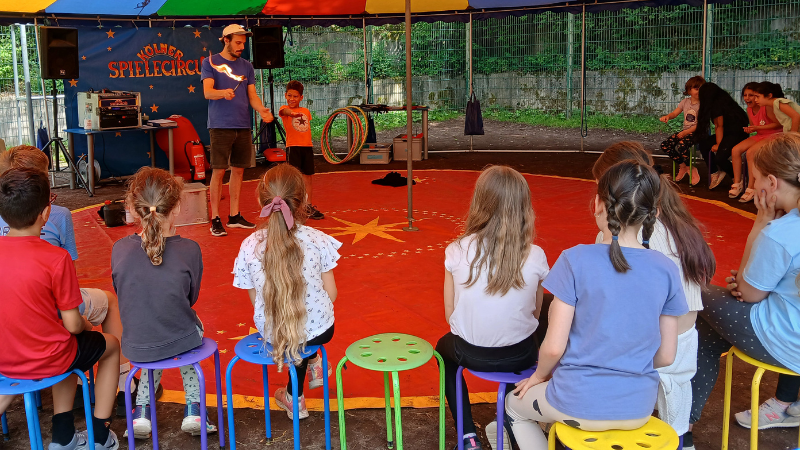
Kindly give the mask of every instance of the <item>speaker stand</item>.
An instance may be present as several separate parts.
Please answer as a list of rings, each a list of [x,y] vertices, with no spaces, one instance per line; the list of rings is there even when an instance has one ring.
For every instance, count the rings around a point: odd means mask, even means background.
[[[64,145],[62,138],[58,136],[58,113],[56,80],[52,78],[53,113],[54,121],[53,132],[53,136],[45,146],[43,150],[47,149],[51,156],[51,168],[50,173],[68,173],[74,175],[90,197],[93,195],[89,188],[89,184],[77,168]],[[63,156],[67,163],[67,168],[62,170],[60,166],[60,156]],[[64,187],[68,185],[54,186],[53,187]]]

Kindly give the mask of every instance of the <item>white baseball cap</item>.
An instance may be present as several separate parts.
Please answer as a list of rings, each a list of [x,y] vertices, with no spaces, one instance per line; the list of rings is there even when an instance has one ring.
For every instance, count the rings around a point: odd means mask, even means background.
[[[252,36],[252,33],[248,31],[238,24],[232,24],[225,27],[223,31],[222,36],[219,40],[223,42],[224,37],[234,35],[239,35]]]

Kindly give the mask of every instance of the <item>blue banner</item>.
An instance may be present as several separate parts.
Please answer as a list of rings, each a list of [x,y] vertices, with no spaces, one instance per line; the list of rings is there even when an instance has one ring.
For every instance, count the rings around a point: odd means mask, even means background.
[[[208,102],[204,97],[200,75],[202,60],[212,53],[217,54],[224,48],[219,39],[223,28],[162,28],[80,27],[79,34],[80,79],[64,80],[67,123],[69,128],[79,128],[76,97],[78,92],[106,89],[141,92],[142,112],[152,119],[163,119],[173,115],[182,115],[190,120],[205,145],[209,144],[209,134],[207,128],[207,114]],[[103,177],[130,175],[143,166],[150,164],[150,141],[147,133],[127,131],[95,135],[95,158],[100,164]],[[76,157],[86,153],[86,136],[75,135]],[[156,145],[156,163],[158,167],[168,168],[167,155]],[[175,158],[183,156],[183,142],[175,140]],[[242,56],[249,59],[246,49]]]

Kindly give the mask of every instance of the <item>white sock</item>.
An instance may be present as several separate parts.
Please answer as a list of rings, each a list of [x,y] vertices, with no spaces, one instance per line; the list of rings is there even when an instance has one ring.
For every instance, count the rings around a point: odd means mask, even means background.
[[[118,383],[118,388],[121,392],[125,392],[125,381],[130,371],[131,367],[129,362],[120,365],[120,373]],[[133,388],[133,380],[131,380],[131,384],[129,388],[131,391]]]

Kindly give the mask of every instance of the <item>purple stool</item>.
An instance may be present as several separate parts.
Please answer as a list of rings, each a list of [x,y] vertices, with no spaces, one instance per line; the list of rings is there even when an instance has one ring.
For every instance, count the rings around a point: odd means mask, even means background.
[[[156,369],[172,369],[191,364],[196,371],[200,390],[201,438],[201,449],[207,450],[207,431],[206,426],[207,420],[205,379],[199,362],[214,355],[218,416],[218,429],[220,444],[220,448],[224,448],[224,430],[223,407],[221,388],[220,358],[217,343],[213,340],[203,337],[202,345],[194,349],[164,360],[143,363],[130,361],[132,368],[127,377],[126,386],[130,386],[133,376],[141,369],[147,369],[150,382],[149,387],[151,405],[151,415],[153,450],[158,450],[155,392],[153,372]],[[131,392],[126,389],[125,395],[129,450],[133,450],[135,446],[133,429],[132,406]]]
[[[515,383],[529,377],[534,373],[536,366],[520,372],[484,372],[470,371],[475,376],[485,380],[499,383],[497,399],[497,449],[502,450],[504,445],[503,440],[504,416],[506,389],[507,384],[511,383]],[[456,407],[457,413],[457,434],[458,450],[463,450],[463,433],[462,398],[462,384],[464,367],[459,366],[456,375],[456,393],[457,403]]]

